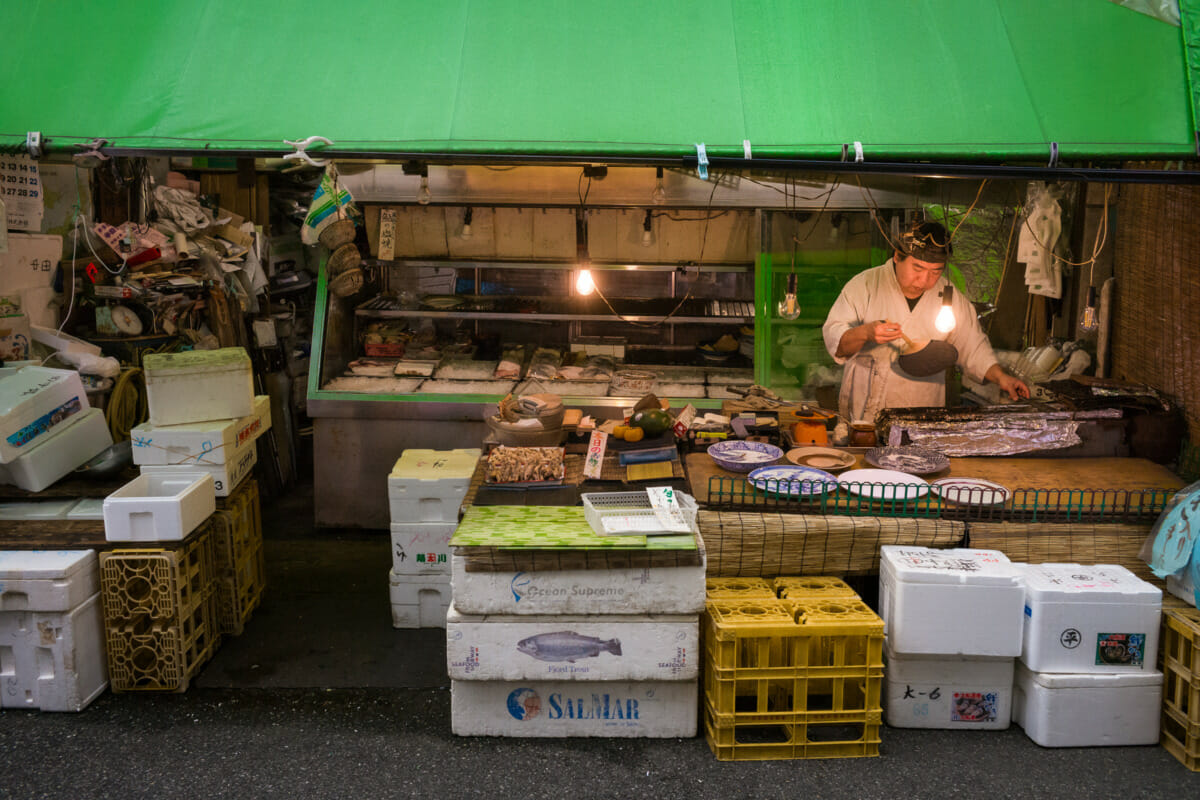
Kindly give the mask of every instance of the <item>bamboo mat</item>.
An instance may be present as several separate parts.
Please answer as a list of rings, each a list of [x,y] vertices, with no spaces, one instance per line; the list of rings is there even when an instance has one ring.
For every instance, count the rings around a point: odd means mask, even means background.
[[[840,576],[877,574],[880,546],[887,544],[951,547],[962,543],[965,531],[965,523],[949,520],[835,516],[700,510],[698,524],[708,552],[707,576],[712,577],[774,577],[782,575],[817,575]]]
[[[968,543],[973,548],[999,550],[1014,562],[1040,563],[1119,564],[1160,588],[1164,587],[1164,581],[1156,577],[1138,554],[1153,526],[1153,521],[1142,524],[1100,524],[1078,523],[1051,524],[997,523],[971,523],[968,527]]]

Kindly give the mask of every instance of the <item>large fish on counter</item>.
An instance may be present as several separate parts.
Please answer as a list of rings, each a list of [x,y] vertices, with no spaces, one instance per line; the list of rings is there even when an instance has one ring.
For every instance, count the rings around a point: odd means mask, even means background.
[[[577,659],[596,657],[602,652],[606,651],[616,656],[622,655],[621,647],[619,639],[603,640],[599,638],[581,635],[571,631],[538,634],[522,640],[516,645],[519,651],[539,660],[551,662],[567,661],[574,663]]]

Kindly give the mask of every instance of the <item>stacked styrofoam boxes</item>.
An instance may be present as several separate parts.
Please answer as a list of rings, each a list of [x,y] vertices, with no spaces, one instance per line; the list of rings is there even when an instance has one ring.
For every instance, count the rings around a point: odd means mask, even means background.
[[[828,577],[800,578],[783,577],[770,584],[760,579],[709,579],[704,628],[705,736],[718,760],[803,759],[878,756],[880,742],[884,623],[843,580]]]
[[[174,470],[180,467],[207,472],[213,476],[215,494],[219,497],[231,496],[251,472],[257,461],[256,439],[271,427],[270,398],[264,394],[253,398],[251,413],[236,418],[202,419],[167,425],[157,425],[147,421],[131,430],[133,462],[142,467],[143,474]],[[202,413],[217,413],[220,409]]]
[[[403,452],[388,477],[388,493],[391,522],[392,567],[389,572],[390,595],[394,628],[445,627],[450,600],[450,554],[449,541],[458,524],[460,506],[467,492],[482,450],[466,448],[444,451],[425,449],[410,449]]]
[[[0,483],[10,483],[32,492],[41,491],[113,444],[102,411],[90,408],[79,374],[74,371],[27,366],[0,377]]]
[[[1012,707],[1014,660],[1021,652],[1024,594],[1019,567],[998,551],[967,549],[936,549],[913,546],[882,546],[880,564],[880,609],[887,627],[884,717],[890,726],[956,729],[1003,729],[1009,727]]]
[[[704,563],[692,566],[499,572],[467,572],[464,556],[452,555],[453,606],[447,617],[447,662],[451,682],[452,731],[457,735],[528,737],[691,737],[697,730],[699,612],[704,604]]]
[[[1035,743],[1048,747],[1154,744],[1158,741],[1163,675],[1156,667],[1162,596],[1161,591],[1120,565],[1023,564],[1025,589],[1023,650],[1017,667],[1013,717]]]
[[[27,708],[48,711],[80,711],[101,693],[108,683],[99,590],[99,579],[96,554],[91,550],[75,551],[0,551],[0,708]]]

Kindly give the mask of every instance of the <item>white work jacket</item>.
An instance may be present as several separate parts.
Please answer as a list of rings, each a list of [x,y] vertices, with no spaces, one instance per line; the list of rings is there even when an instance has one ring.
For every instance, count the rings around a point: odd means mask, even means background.
[[[980,326],[974,307],[962,292],[954,292],[952,304],[957,324],[949,334],[940,334],[933,323],[942,304],[941,289],[950,283],[944,276],[920,298],[912,311],[897,281],[893,260],[858,274],[847,283],[832,307],[823,326],[825,347],[837,363],[845,365],[839,404],[841,414],[852,420],[863,419],[872,420],[883,407],[945,406],[945,373],[920,378],[905,372],[895,361],[904,349],[903,338],[888,344],[869,342],[856,354],[847,358],[837,357],[837,347],[843,335],[851,328],[871,321],[888,320],[899,323],[904,333],[912,340],[946,340],[958,349],[958,363],[969,376],[981,382],[986,371],[997,362],[994,352]]]

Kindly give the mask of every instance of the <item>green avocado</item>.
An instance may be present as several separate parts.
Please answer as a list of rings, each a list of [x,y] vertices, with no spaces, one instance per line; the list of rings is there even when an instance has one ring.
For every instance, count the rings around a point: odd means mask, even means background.
[[[652,437],[662,435],[672,427],[674,420],[668,413],[660,409],[645,409],[634,414],[629,421],[629,426],[643,428],[647,437]]]

